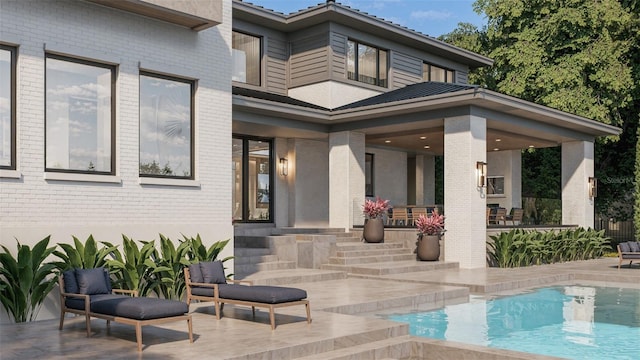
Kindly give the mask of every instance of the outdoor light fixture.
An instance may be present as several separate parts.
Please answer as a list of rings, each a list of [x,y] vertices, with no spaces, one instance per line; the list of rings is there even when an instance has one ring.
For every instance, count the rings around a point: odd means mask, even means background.
[[[281,158],[279,159],[280,169],[280,174],[283,176],[287,176],[288,174],[288,160],[285,158]]]
[[[588,189],[589,197],[592,198],[596,198],[597,196],[597,189],[598,183],[597,178],[593,177],[589,177],[588,180]]]
[[[485,187],[486,185],[487,166],[486,162],[477,161],[479,162],[476,162],[476,166],[477,186],[480,187]]]

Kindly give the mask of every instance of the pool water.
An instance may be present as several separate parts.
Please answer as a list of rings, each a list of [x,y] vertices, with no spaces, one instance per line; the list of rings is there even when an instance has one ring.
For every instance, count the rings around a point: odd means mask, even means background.
[[[613,288],[571,285],[541,288],[523,294],[488,300],[473,295],[469,303],[447,306],[442,309],[426,312],[390,315],[388,319],[409,323],[411,335],[447,340],[530,353],[574,359],[640,359],[640,289]]]

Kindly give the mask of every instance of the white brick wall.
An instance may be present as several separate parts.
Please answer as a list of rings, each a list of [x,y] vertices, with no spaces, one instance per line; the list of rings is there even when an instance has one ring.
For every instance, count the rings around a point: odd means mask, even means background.
[[[223,0],[223,24],[197,33],[182,27],[81,1],[46,1],[2,0],[0,15],[0,42],[18,45],[17,126],[17,171],[22,175],[20,179],[0,178],[0,243],[15,250],[14,236],[24,244],[32,244],[52,233],[52,243],[71,242],[71,234],[83,239],[92,232],[98,240],[119,243],[122,233],[138,239],[157,239],[159,231],[173,238],[200,233],[208,243],[232,237],[231,212],[231,85],[230,76],[231,0]],[[116,99],[116,174],[122,183],[85,182],[44,180],[44,61],[45,49],[118,64]],[[139,133],[138,81],[139,63],[142,68],[198,79],[195,110],[196,179],[201,187],[139,185],[138,175]],[[234,246],[230,242],[224,255],[231,255]]]

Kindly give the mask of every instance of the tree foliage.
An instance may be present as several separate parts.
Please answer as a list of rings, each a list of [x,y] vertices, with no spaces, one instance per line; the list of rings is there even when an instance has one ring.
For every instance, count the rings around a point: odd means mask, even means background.
[[[596,175],[601,181],[596,205],[599,212],[620,220],[631,217],[630,195],[634,193],[633,178],[636,136],[640,108],[638,95],[640,80],[640,41],[638,0],[619,1],[613,0],[475,0],[474,9],[486,16],[487,24],[482,30],[468,24],[459,24],[458,29],[440,38],[456,45],[479,53],[494,59],[494,67],[473,70],[469,75],[470,82],[510,95],[622,128],[624,133],[618,138],[597,139],[596,147]],[[548,158],[551,154],[539,155],[537,151],[523,153],[523,169],[536,169],[537,173],[522,178],[534,180],[531,188],[523,185],[523,191],[536,192],[540,195],[541,188],[555,171],[559,176],[559,167],[554,170],[549,167],[554,165]],[[555,192],[558,188],[554,180],[552,190],[542,192]],[[640,208],[640,195],[637,195],[637,207]]]

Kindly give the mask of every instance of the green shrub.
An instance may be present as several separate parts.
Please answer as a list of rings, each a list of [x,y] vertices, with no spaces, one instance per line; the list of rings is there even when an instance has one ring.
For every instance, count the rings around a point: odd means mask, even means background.
[[[552,263],[559,262],[591,259],[601,257],[611,249],[609,243],[610,239],[604,236],[604,230],[598,231],[591,229],[576,228],[557,231],[540,232],[531,230],[514,229],[510,231],[491,236],[488,245],[487,259],[489,266],[500,267],[517,267]]]
[[[2,244],[3,251],[0,255],[0,301],[7,313],[17,323],[35,320],[38,312],[44,300],[55,285],[57,280],[55,271],[56,267],[53,263],[42,263],[54,251],[55,247],[48,247],[50,235],[35,244],[32,250],[28,245],[21,245],[17,238],[17,257],[13,257],[7,248]]]

